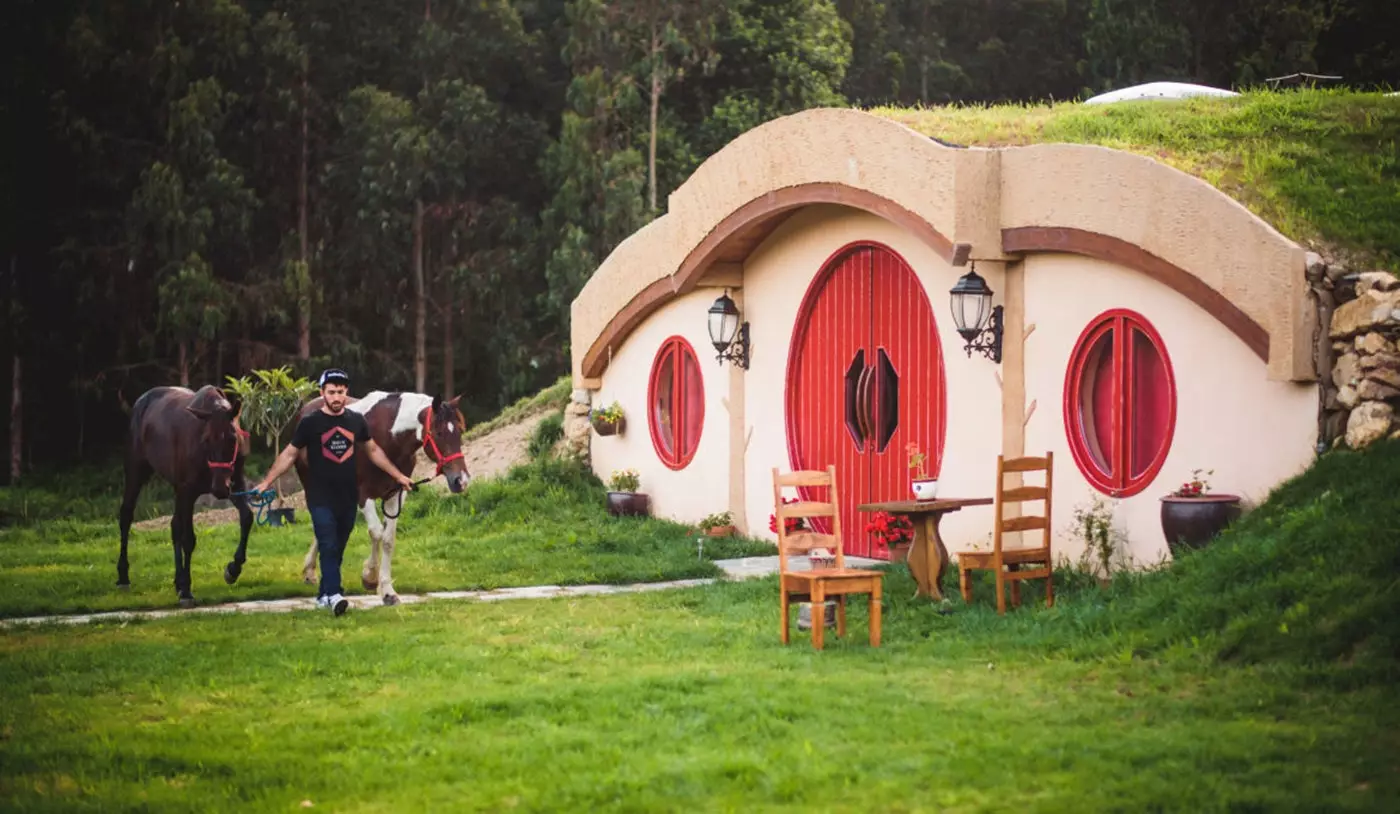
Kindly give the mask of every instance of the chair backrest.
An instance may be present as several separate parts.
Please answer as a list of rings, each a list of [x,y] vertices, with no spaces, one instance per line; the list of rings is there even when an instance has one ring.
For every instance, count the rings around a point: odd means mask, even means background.
[[[788,552],[810,552],[813,548],[826,547],[835,554],[837,568],[845,567],[839,507],[840,506],[834,466],[829,466],[824,470],[802,470],[781,474],[776,467],[772,468],[775,515],[781,573],[786,573]],[[827,517],[831,518],[832,534],[821,534],[810,528],[802,531],[788,532],[785,520],[793,518]],[[827,488],[826,501],[804,501],[799,498],[797,502],[783,503],[782,492],[783,487]]]
[[[1001,557],[1003,532],[1043,531],[1042,547],[1048,552],[1051,547],[1051,521],[1053,452],[1048,451],[1045,457],[1024,457],[1008,459],[998,454],[998,464],[996,488],[994,538],[994,556]],[[1006,505],[1043,500],[1044,510],[1043,515],[1026,515],[1010,518],[1004,516]],[[1008,473],[1044,472],[1044,486],[1022,485],[1006,488],[1005,481]]]

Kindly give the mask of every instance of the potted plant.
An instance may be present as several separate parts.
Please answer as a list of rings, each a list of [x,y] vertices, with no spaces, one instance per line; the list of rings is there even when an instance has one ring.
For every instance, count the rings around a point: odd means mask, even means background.
[[[732,520],[732,514],[727,511],[712,514],[702,519],[698,525],[699,529],[709,536],[732,536],[736,530]]]
[[[637,492],[639,485],[639,476],[636,470],[630,468],[613,472],[609,482],[610,490],[607,494],[607,507],[612,516],[646,516],[649,512],[649,496]]]
[[[787,518],[785,522],[786,533],[791,534],[808,529],[804,518]],[[777,528],[776,513],[770,514],[769,529],[775,534],[777,534]],[[782,498],[784,504],[800,502],[795,498]]]
[[[1161,521],[1164,534],[1174,558],[1188,549],[1202,548],[1241,514],[1240,496],[1210,492],[1207,476],[1213,474],[1213,469],[1203,473],[1198,469],[1192,471],[1192,478],[1170,494],[1161,498]]]
[[[876,543],[886,546],[890,553],[891,562],[906,562],[913,541],[914,531],[911,520],[907,516],[897,515],[886,512],[877,512],[865,528]]]
[[[926,470],[926,454],[920,451],[916,443],[910,442],[906,448],[909,453],[909,461],[908,465],[912,474],[911,484],[916,500],[924,501],[936,499],[937,479],[928,477]]]
[[[242,402],[239,419],[248,431],[263,438],[271,450],[277,451],[282,448],[282,439],[298,417],[303,406],[316,391],[316,383],[306,378],[293,376],[290,369],[286,366],[270,370],[252,370],[252,376],[239,378],[227,377],[228,389],[236,394]],[[278,496],[268,514],[268,524],[274,526],[294,522],[294,509],[284,508],[284,497],[279,484],[273,484]]]
[[[623,433],[626,423],[622,408],[618,402],[614,400],[613,404],[590,411],[590,422],[594,430],[601,436],[619,435]]]

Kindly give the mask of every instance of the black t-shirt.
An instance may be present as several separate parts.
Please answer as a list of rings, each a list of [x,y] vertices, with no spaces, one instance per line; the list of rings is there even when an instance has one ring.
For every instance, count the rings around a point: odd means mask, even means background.
[[[356,481],[356,446],[371,439],[366,421],[361,414],[348,410],[335,417],[318,410],[300,420],[290,442],[295,446],[307,449],[309,481],[306,485],[307,505],[340,509],[352,507],[358,504]]]

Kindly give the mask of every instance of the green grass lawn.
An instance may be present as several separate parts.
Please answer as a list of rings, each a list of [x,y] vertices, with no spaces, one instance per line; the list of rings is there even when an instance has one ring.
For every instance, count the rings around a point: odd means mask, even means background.
[[[1176,101],[1149,100],[1085,106],[1079,103],[939,107],[923,109],[876,108],[871,113],[898,121],[924,134],[964,145],[999,146],[1054,142],[1095,144],[1145,155],[1199,177],[1232,196],[1291,239],[1306,244],[1326,246],[1345,262],[1400,271],[1400,118],[1400,97],[1340,90],[1301,90],[1284,92],[1256,91],[1229,98],[1198,98]]]
[[[998,619],[989,605],[945,617],[909,602],[912,581],[895,573],[882,648],[866,647],[864,610],[852,610],[850,635],[818,655],[800,636],[786,649],[777,642],[774,580],[661,593],[579,599],[409,606],[332,618],[324,613],[205,618],[0,633],[0,806],[8,810],[291,810],[310,799],[318,810],[615,810],[1058,811],[1393,810],[1400,797],[1400,737],[1389,687],[1371,686],[1343,693],[1312,686],[1290,666],[1223,666],[1201,650],[1140,657],[1118,653],[1107,636],[1081,641],[1099,653],[1070,655],[1049,643],[1074,613],[1072,591],[1065,609]]]
[[[985,577],[970,607],[955,599],[948,614],[912,597],[914,585],[903,567],[888,571],[883,647],[868,648],[865,606],[853,603],[849,636],[817,654],[797,630],[790,648],[778,644],[775,579],[647,594],[487,603],[438,602],[365,612],[190,616],[153,621],[0,630],[0,810],[289,810],[304,804],[335,811],[459,810],[1212,811],[1393,811],[1400,807],[1400,713],[1392,700],[1400,675],[1400,441],[1385,441],[1362,452],[1331,452],[1209,546],[1157,571],[1118,575],[1107,589],[1072,569],[1058,571],[1056,607],[1027,606],[999,618]],[[605,538],[636,563],[669,563],[670,550],[645,549],[654,520],[608,534],[588,474],[547,462],[517,470],[513,480],[475,487],[470,500],[424,502],[417,523],[471,527],[470,538],[493,536],[519,570],[476,563],[498,555],[441,543],[453,574],[528,575],[547,568],[561,528],[579,527],[592,550],[577,562],[606,559]],[[25,588],[15,611],[62,599],[64,579],[48,578],[50,598]],[[406,543],[403,563],[434,558]]]
[[[585,468],[552,460],[517,468],[506,478],[477,481],[462,496],[428,490],[413,495],[399,520],[398,544],[394,562],[394,585],[401,594],[437,590],[474,590],[540,584],[624,583],[719,576],[713,559],[774,553],[772,544],[738,538],[706,538],[702,553],[686,526],[657,519],[613,518],[605,511],[605,487]],[[176,607],[170,530],[133,531],[129,549],[131,588],[122,592],[115,588],[119,536],[115,510],[119,498],[95,494],[74,514],[0,530],[0,617],[67,612]],[[192,567],[193,593],[200,604],[315,595],[315,586],[301,583],[301,564],[312,539],[310,521],[302,512],[296,526],[277,528],[255,526],[250,538],[248,560],[238,584],[226,586],[221,575],[238,542],[237,525],[196,528],[198,541]],[[351,537],[342,574],[349,593],[360,593],[359,570],[370,549],[362,517]],[[35,487],[44,505],[63,506],[60,498]]]

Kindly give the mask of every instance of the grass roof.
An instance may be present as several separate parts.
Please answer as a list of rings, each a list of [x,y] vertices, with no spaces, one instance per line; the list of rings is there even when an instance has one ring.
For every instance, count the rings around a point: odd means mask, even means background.
[[[1289,238],[1355,268],[1381,267],[1400,272],[1400,97],[1337,90],[1253,91],[1237,97],[1131,101],[1097,105],[1073,103],[918,108],[878,108],[868,111],[943,141],[966,146],[1011,146],[1053,142],[1093,144],[1145,155],[1205,180],[1237,200]]]

